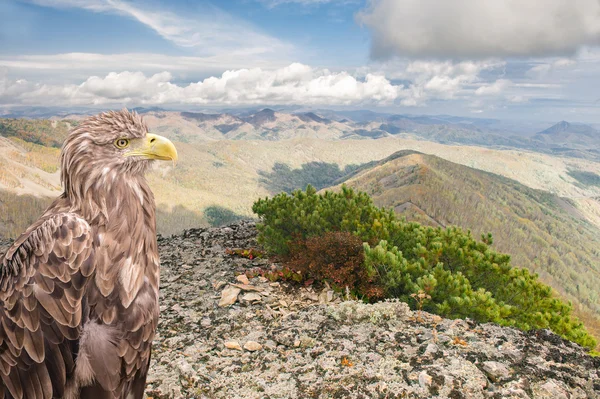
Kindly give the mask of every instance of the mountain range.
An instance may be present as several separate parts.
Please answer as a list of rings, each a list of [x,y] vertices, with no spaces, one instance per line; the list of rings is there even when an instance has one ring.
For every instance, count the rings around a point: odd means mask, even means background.
[[[193,142],[216,140],[284,140],[303,137],[332,140],[367,139],[379,139],[387,137],[413,138],[447,144],[474,145],[496,148],[517,148],[557,155],[600,160],[600,133],[595,126],[562,121],[550,126],[539,123],[508,123],[493,119],[471,118],[442,115],[410,115],[386,114],[369,111],[339,111],[323,110],[300,112],[281,112],[269,108],[217,113],[168,111],[155,108],[137,110],[145,115],[146,120],[152,129],[178,141]],[[71,114],[60,118],[81,119],[84,115]]]
[[[344,181],[372,195],[378,205],[389,207],[411,219],[435,226],[458,225],[472,230],[476,234],[493,232],[496,249],[511,254],[515,265],[530,268],[576,305],[580,317],[599,336],[598,248],[600,235],[600,162],[573,156],[564,150],[559,157],[552,153],[491,145],[486,147],[460,144],[460,140],[483,141],[487,137],[504,137],[494,132],[496,124],[493,120],[470,121],[465,118],[360,114],[357,121],[349,119],[352,115],[317,112],[284,113],[270,109],[234,113],[176,112],[153,109],[141,111],[152,132],[166,135],[174,140],[180,154],[180,161],[176,167],[164,164],[147,175],[158,205],[158,225],[160,233],[169,234],[208,223],[207,210],[214,208],[251,218],[251,205],[256,199],[275,194],[283,182],[286,189],[303,188],[317,177],[331,177],[332,181],[318,180],[321,187]],[[60,143],[70,128],[78,123],[83,115],[68,115],[66,119],[0,119],[0,235],[13,238],[42,213],[50,198],[60,194],[58,159]],[[514,133],[520,140],[541,142],[540,136],[552,143],[546,148],[559,148],[567,137],[567,146],[583,148],[573,137],[590,146],[597,140],[593,126],[560,123],[554,127],[537,130],[529,135]],[[589,156],[589,150],[570,148],[570,152],[581,151],[581,156]],[[378,120],[364,121],[369,116]]]
[[[151,128],[174,139],[186,142],[229,139],[276,140],[304,137],[333,140],[352,139],[375,139],[387,137],[407,137],[449,144],[476,145],[497,148],[518,148],[559,155],[600,160],[600,132],[597,125],[588,125],[580,123],[561,121],[553,125],[548,123],[529,121],[506,121],[488,118],[475,118],[445,115],[414,115],[383,113],[366,110],[339,110],[295,108],[291,107],[280,109],[240,109],[192,111],[174,111],[156,107],[145,108],[139,107],[133,109],[144,115]],[[72,112],[57,109],[37,107],[3,110],[0,114],[7,118],[47,118],[57,120],[79,120],[99,110],[76,107]]]

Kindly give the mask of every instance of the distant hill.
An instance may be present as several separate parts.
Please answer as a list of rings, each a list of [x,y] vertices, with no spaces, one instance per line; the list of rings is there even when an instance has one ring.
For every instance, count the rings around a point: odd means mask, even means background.
[[[320,113],[303,112],[292,114],[269,109],[262,115],[272,115],[276,120],[265,121],[258,128],[246,121],[262,109],[237,114],[198,112],[149,111],[143,115],[151,131],[169,137],[175,141],[182,158],[172,172],[166,164],[156,165],[163,171],[150,177],[154,182],[157,201],[172,207],[181,205],[200,214],[210,205],[221,205],[239,214],[249,215],[253,199],[271,192],[261,181],[277,175],[275,180],[289,179],[284,186],[295,188],[288,184],[314,177],[339,177],[333,171],[342,171],[350,164],[361,164],[381,159],[399,150],[408,148],[435,154],[452,161],[511,177],[528,186],[558,193],[571,198],[590,221],[600,226],[600,187],[594,183],[596,175],[600,176],[600,163],[572,157],[588,157],[591,150],[555,147],[561,158],[524,151],[506,151],[506,146],[501,146],[502,150],[468,146],[456,142],[471,142],[486,136],[476,132],[474,127],[452,130],[433,123],[443,121],[471,125],[497,123],[492,120],[474,122],[470,119],[446,116],[412,118],[428,123],[419,125],[420,133],[405,133],[400,127],[390,127],[405,118],[397,115],[388,122],[359,123],[326,118]],[[0,172],[0,188],[14,193],[54,197],[59,191],[58,160],[59,148],[70,127],[78,124],[82,116],[72,115],[69,120],[19,119],[0,119]],[[310,168],[311,163],[336,164],[323,175],[319,169]],[[286,166],[287,177],[273,167],[279,163]],[[425,139],[426,129],[430,129],[432,139]],[[436,139],[449,144],[435,144]]]
[[[512,255],[513,264],[540,274],[542,279],[575,304],[588,322],[594,325],[596,335],[600,334],[600,245],[600,229],[586,222],[575,206],[570,201],[543,191],[531,189],[513,180],[450,162],[434,156],[411,151],[400,151],[381,161],[365,165],[344,179],[346,184],[370,194],[377,205],[392,208],[409,219],[433,226],[443,226],[455,225],[470,229],[476,237],[488,232],[494,235],[494,249]]]
[[[588,125],[582,124],[574,124],[564,121],[562,121],[546,129],[538,134],[543,135],[551,136],[557,138],[561,138],[566,135],[574,135],[592,137],[597,138],[599,133],[596,129]]]
[[[76,121],[68,120],[57,121],[55,120],[36,120],[8,118],[0,119],[0,136],[9,137],[15,137],[24,141],[50,147],[60,148],[70,129],[78,123]]]
[[[257,112],[246,118],[243,118],[244,121],[256,127],[259,127],[269,122],[272,122],[276,120],[275,112],[271,109],[264,109],[258,112]]]
[[[570,148],[600,148],[600,131],[588,125],[571,123],[564,121],[562,121],[540,132],[534,136],[534,139],[548,144],[564,146]]]

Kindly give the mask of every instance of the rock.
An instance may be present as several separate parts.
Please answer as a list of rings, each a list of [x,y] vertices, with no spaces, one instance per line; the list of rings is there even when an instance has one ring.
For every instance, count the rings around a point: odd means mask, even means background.
[[[236,284],[230,283],[231,286],[238,288],[244,291],[255,291],[259,292],[264,290],[262,288],[246,284]]]
[[[249,341],[244,345],[244,349],[245,349],[252,352],[261,350],[262,349],[262,345],[254,341]]]
[[[511,377],[511,373],[508,367],[504,364],[499,362],[493,361],[487,361],[483,363],[482,368],[491,381],[496,382],[505,380]]]
[[[235,303],[239,294],[242,291],[239,288],[230,286],[222,291],[220,300],[218,305],[221,307],[229,306]]]
[[[570,396],[565,389],[566,387],[563,388],[560,383],[552,379],[551,379],[543,383],[534,384],[532,388],[535,398],[544,399],[569,399]]]
[[[258,294],[253,292],[251,292],[243,295],[241,299],[246,302],[257,302],[261,301],[262,297]]]
[[[422,388],[428,389],[431,386],[432,382],[432,377],[428,375],[425,371],[423,371],[419,374],[418,378],[419,384]]]
[[[319,303],[323,303],[322,304],[330,302],[333,300],[333,294],[334,294],[333,290],[323,290],[319,296],[318,297]]]
[[[202,327],[206,327],[204,328],[211,326],[212,323],[210,319],[206,317],[202,319],[200,323]]]
[[[424,353],[424,356],[431,356],[436,354],[439,352],[439,348],[436,344],[432,343],[428,344]]]
[[[249,285],[250,283],[248,278],[245,274],[241,274],[236,277],[236,280],[245,285]]]
[[[225,347],[229,349],[237,350],[241,351],[243,349],[237,341],[228,341],[224,343]]]

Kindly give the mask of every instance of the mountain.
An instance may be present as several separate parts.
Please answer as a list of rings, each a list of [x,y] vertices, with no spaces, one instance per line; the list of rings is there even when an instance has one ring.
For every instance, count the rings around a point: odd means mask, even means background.
[[[558,123],[540,132],[534,136],[534,139],[550,144],[563,146],[571,148],[588,148],[593,147],[599,150],[600,146],[600,131],[588,125],[571,123],[564,121]]]
[[[583,124],[574,124],[564,121],[562,121],[546,129],[538,134],[543,135],[551,136],[556,139],[561,139],[565,136],[570,136],[574,135],[577,136],[598,137],[599,132],[591,126]]]
[[[193,229],[172,237],[159,237],[158,242],[161,261],[161,311],[145,393],[152,398],[387,398],[481,398],[485,397],[594,398],[600,395],[597,372],[600,367],[600,358],[591,357],[579,346],[564,340],[547,330],[524,332],[491,324],[478,324],[465,320],[449,320],[424,312],[411,311],[403,302],[383,302],[372,304],[343,300],[342,295],[326,287],[303,287],[284,281],[272,282],[256,274],[257,269],[271,268],[272,262],[262,258],[249,259],[227,254],[226,249],[256,247],[256,229],[253,223],[243,222],[220,228]],[[239,283],[248,274],[248,285]],[[230,292],[229,301],[220,300]],[[5,247],[0,241],[0,257]]]
[[[159,205],[164,205],[166,213],[177,209],[178,205],[200,216],[207,207],[215,205],[224,207],[238,214],[250,216],[252,203],[257,198],[272,194],[273,182],[263,182],[266,176],[273,175],[276,164],[285,164],[290,170],[289,178],[301,176],[302,185],[294,188],[305,188],[305,184],[317,182],[303,179],[314,170],[302,170],[313,163],[326,163],[324,171],[378,161],[399,150],[410,149],[437,155],[445,159],[512,178],[527,186],[569,197],[590,221],[600,226],[600,199],[600,186],[584,184],[600,174],[600,163],[588,160],[564,156],[558,157],[540,153],[449,144],[441,144],[417,138],[407,134],[390,135],[374,140],[352,133],[350,126],[330,119],[330,123],[316,121],[313,115],[298,115],[275,112],[276,120],[265,124],[259,130],[239,117],[231,114],[189,113],[166,111],[153,111],[143,115],[151,131],[174,139],[181,156],[176,168],[166,164],[156,165],[157,170],[148,175]],[[0,129],[0,189],[15,194],[54,197],[60,194],[58,168],[59,148],[69,128],[77,124],[79,116],[69,120],[0,119],[0,126],[9,126],[4,130]],[[182,224],[173,222],[167,229],[161,222],[159,228],[164,234],[179,231],[185,223],[184,212],[180,212]],[[12,237],[28,226],[15,225]],[[355,134],[347,139],[331,138],[342,134]],[[247,139],[238,139],[243,133]],[[231,125],[240,127],[229,130]],[[301,116],[312,121],[301,120]]]
[[[458,117],[446,115],[406,115],[377,113],[370,111],[331,111],[325,110],[291,113],[266,108],[261,110],[249,110],[239,113],[223,113],[209,114],[189,112],[149,112],[145,114],[149,124],[152,128],[169,136],[187,141],[198,141],[228,139],[241,140],[283,140],[301,137],[318,138],[333,140],[378,139],[389,137],[412,138],[447,144],[474,145],[495,148],[507,148],[524,149],[563,156],[600,160],[600,139],[595,129],[586,125],[561,123],[538,134],[530,134],[528,130],[539,126],[535,124],[522,124],[491,119]]]
[[[322,117],[318,115],[313,112],[309,112],[305,113],[300,113],[294,114],[304,122],[316,122],[320,123],[329,124],[331,123],[331,120]]]
[[[494,238],[494,249],[511,255],[513,265],[526,268],[539,274],[542,280],[575,304],[580,316],[587,321],[596,336],[600,336],[600,229],[587,221],[572,201],[546,192],[529,188],[513,180],[497,175],[450,162],[438,157],[413,151],[400,151],[381,161],[365,165],[342,180],[348,185],[371,195],[376,205],[394,209],[397,213],[424,224],[443,227],[455,225],[471,230],[476,238],[490,231]]]
[[[143,114],[152,129],[173,139],[186,142],[201,142],[226,139],[237,140],[284,140],[302,137],[336,140],[363,139],[381,139],[387,137],[413,138],[447,144],[474,145],[495,148],[507,148],[524,149],[566,157],[574,157],[600,161],[600,140],[598,131],[592,126],[576,123],[561,122],[544,130],[544,123],[528,121],[508,121],[486,118],[474,118],[446,115],[415,115],[382,113],[365,110],[353,110],[339,111],[293,107],[232,109],[217,111],[176,111],[155,107],[137,107],[137,111]],[[50,117],[58,121],[65,119],[76,121],[99,111],[98,109],[76,108],[67,111],[56,108],[20,108],[0,109],[5,116],[37,118]]]
[[[380,139],[331,139],[328,135],[343,124],[332,119],[328,129],[319,121],[305,122],[297,115],[274,111],[275,119],[260,126],[274,139],[235,140],[218,130],[222,125],[241,123],[254,138],[260,131],[240,117],[227,114],[197,113],[183,117],[181,113],[169,111],[151,111],[144,116],[153,131],[163,134],[161,128],[176,141],[181,159],[175,168],[169,164],[159,164],[147,175],[159,208],[159,231],[167,235],[207,222],[204,213],[212,207],[219,206],[240,215],[251,216],[251,205],[258,198],[274,194],[268,183],[263,182],[277,164],[286,164],[291,177],[311,163],[326,163],[325,169],[352,170],[346,166],[365,164],[348,179],[357,179],[372,170],[387,176],[383,165],[403,159],[418,159],[406,169],[380,183],[365,187],[382,205],[393,206],[399,211],[426,224],[439,225],[456,224],[471,228],[477,234],[490,231],[496,236],[496,249],[512,254],[515,264],[530,267],[578,306],[594,308],[598,300],[598,276],[591,271],[598,265],[598,231],[584,220],[600,224],[600,188],[594,185],[585,185],[581,182],[600,174],[600,163],[575,158],[557,157],[539,153],[441,144],[398,135],[389,135]],[[13,120],[0,119],[0,124],[11,126],[9,138],[0,130],[0,235],[14,237],[38,217],[50,198],[59,195],[58,156],[57,140],[77,121]],[[378,161],[403,148],[432,153],[446,159],[511,177],[521,183],[422,154],[396,155],[396,160]],[[570,198],[565,200],[547,192],[551,191]],[[322,134],[325,138],[314,138],[313,134]],[[296,137],[303,130],[307,137]],[[373,193],[374,188],[381,189],[381,194]],[[398,201],[383,202],[389,197]],[[546,191],[534,190],[523,185]]]
[[[269,122],[272,122],[276,120],[275,112],[271,109],[266,108],[255,113],[248,117],[243,119],[246,122],[256,127],[259,127]]]

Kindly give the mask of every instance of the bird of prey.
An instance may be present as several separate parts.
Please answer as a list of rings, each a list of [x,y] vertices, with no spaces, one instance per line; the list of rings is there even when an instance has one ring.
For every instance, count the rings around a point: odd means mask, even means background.
[[[123,110],[103,113],[88,118],[70,132],[61,150],[61,179],[64,191],[32,226],[14,242],[0,263],[0,399],[77,398],[143,398],[152,342],[158,322],[159,257],[157,248],[154,197],[143,175],[153,160],[177,160],[177,151],[169,139],[148,133],[148,128],[138,114]]]

